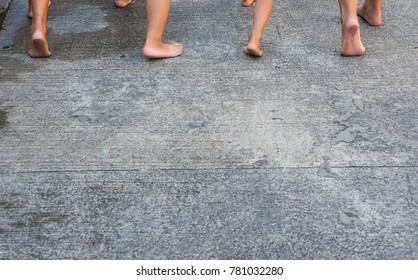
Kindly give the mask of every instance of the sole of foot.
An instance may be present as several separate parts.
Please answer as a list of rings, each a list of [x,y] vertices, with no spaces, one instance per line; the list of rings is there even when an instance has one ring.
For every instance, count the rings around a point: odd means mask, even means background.
[[[254,49],[249,47],[245,47],[243,50],[245,54],[256,57],[262,57],[263,55],[263,51],[262,51],[258,49]]]
[[[28,53],[29,53],[29,56],[33,58],[46,58],[51,56],[53,54],[49,51],[48,46],[48,45],[46,41],[41,39],[34,39],[32,42],[32,46]]]
[[[128,1],[118,0],[116,0],[114,3],[115,6],[119,8],[123,8],[127,6],[132,3],[132,0]]]

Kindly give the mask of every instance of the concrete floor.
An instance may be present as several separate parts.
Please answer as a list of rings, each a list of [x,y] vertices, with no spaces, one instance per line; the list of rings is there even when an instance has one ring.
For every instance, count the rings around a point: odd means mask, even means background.
[[[173,0],[165,39],[182,43],[185,51],[182,57],[165,60],[150,60],[143,58],[140,51],[145,39],[145,3],[137,0],[126,9],[115,9],[112,0],[72,1],[53,1],[48,16],[48,39],[53,55],[50,59],[32,59],[28,57],[30,21],[26,18],[27,2],[14,0],[0,34],[0,259],[418,259],[418,24],[418,8],[414,0],[384,1],[384,24],[377,28],[360,21],[367,55],[356,58],[344,58],[339,55],[341,36],[337,1],[282,0],[274,2],[274,10],[261,44],[266,56],[257,60],[242,53],[252,22],[252,8],[242,8],[239,1]]]

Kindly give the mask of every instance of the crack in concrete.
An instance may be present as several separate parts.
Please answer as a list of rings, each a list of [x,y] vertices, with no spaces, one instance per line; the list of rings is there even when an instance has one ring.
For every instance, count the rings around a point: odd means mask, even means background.
[[[0,30],[3,30],[3,24],[6,17],[11,6],[12,2],[12,0],[4,0],[0,2]]]
[[[0,110],[0,129],[7,127],[9,123],[8,120],[8,112],[3,110]]]

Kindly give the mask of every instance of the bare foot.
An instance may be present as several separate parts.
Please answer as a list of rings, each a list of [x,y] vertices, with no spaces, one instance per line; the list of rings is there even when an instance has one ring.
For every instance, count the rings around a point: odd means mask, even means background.
[[[250,7],[253,3],[254,2],[257,0],[242,0],[242,6],[245,7]]]
[[[244,48],[244,52],[249,55],[257,57],[259,57],[263,56],[263,52],[260,48],[260,45],[261,37],[258,37],[251,34],[248,42],[246,47]]]
[[[32,33],[32,35],[31,48],[28,53],[29,53],[30,57],[35,58],[45,58],[51,56],[51,52],[49,50],[45,35],[39,30],[37,30]]]
[[[178,44],[177,43],[171,44],[161,44],[158,46],[150,46],[152,45],[146,43],[143,50],[143,54],[145,57],[154,59],[161,58],[169,58],[176,57],[181,55],[183,51],[182,47]]]
[[[115,6],[121,8],[123,8],[129,5],[132,1],[133,0],[115,0],[114,3]]]
[[[28,17],[28,18],[32,19],[33,17],[33,10],[32,5],[30,0],[29,2]],[[51,4],[51,1],[49,1],[48,8]]]
[[[357,20],[352,19],[347,20],[342,22],[342,46],[340,52],[341,56],[360,56],[365,53],[365,49],[361,41],[360,34],[360,28]]]
[[[381,8],[370,8],[365,5],[357,7],[357,14],[369,24],[369,25],[374,26],[380,26],[382,23],[382,15]]]

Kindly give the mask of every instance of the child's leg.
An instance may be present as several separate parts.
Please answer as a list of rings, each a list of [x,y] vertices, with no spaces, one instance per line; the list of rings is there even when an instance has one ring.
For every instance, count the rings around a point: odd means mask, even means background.
[[[33,9],[32,5],[33,6],[31,2],[31,0],[28,0],[28,16],[29,18],[33,18]],[[51,4],[51,1],[49,0],[48,8]]]
[[[272,11],[272,0],[258,0],[255,7],[254,11],[253,28],[251,32],[247,46],[244,48],[244,52],[249,55],[260,57],[264,54],[260,48],[260,45],[262,34],[270,16]]]
[[[164,31],[168,18],[170,6],[170,0],[146,0],[147,24],[147,36],[145,45],[143,51],[144,56],[150,58],[167,58],[174,57],[178,56],[182,54],[182,48],[177,44],[164,44],[162,41]]]
[[[34,58],[39,57],[50,57],[51,53],[48,48],[46,37],[46,22],[48,9],[48,5],[49,1],[47,0],[30,0],[33,8],[33,16],[31,28],[31,48],[29,51],[29,55]]]
[[[242,6],[247,7],[251,6],[256,0],[242,0]]]
[[[127,6],[133,1],[131,0],[115,0],[114,3],[115,6],[122,8]]]
[[[359,6],[357,9],[357,14],[361,17],[370,25],[374,26],[378,26],[382,24],[382,0],[366,0],[363,6]]]
[[[31,0],[28,0],[28,17],[31,18],[33,17],[33,9]]]
[[[342,46],[340,51],[341,55],[346,56],[357,56],[365,54],[365,49],[361,41],[360,34],[360,29],[357,16],[357,0],[339,0],[340,10],[341,15],[342,33]]]

